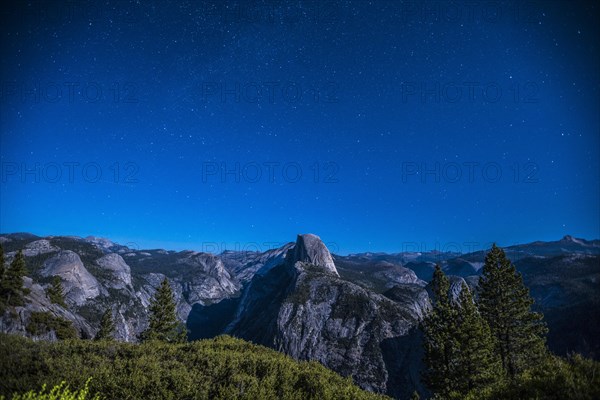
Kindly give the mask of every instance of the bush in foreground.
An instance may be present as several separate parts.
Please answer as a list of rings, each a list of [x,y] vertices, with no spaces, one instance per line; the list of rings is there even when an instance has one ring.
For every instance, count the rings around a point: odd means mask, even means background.
[[[600,399],[600,362],[583,358],[579,355],[571,356],[566,359],[551,355],[543,360],[539,365],[526,371],[513,380],[505,380],[482,391],[474,391],[466,397],[459,397],[464,400],[509,400],[534,399],[557,400],[571,399],[584,400],[593,400]]]
[[[0,395],[10,396],[14,393],[24,393],[31,390],[39,390],[45,384],[52,387],[67,381],[71,388],[84,388],[89,377],[89,393],[98,394],[107,399],[252,399],[274,398],[289,399],[381,399],[385,397],[364,391],[353,384],[350,378],[344,378],[315,362],[298,362],[289,357],[270,349],[227,336],[184,344],[172,344],[154,341],[138,344],[101,341],[70,340],[61,342],[37,342],[18,336],[0,334]]]
[[[40,392],[30,391],[22,395],[16,395],[12,397],[12,400],[89,400],[100,400],[100,396],[88,397],[89,391],[88,385],[89,379],[84,388],[78,391],[72,392],[66,384],[65,381],[53,388],[47,393],[45,385]],[[4,400],[1,396],[0,399]]]

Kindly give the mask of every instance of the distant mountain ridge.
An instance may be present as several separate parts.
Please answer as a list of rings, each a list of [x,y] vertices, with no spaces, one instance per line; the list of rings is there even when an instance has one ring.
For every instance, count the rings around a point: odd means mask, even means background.
[[[506,253],[536,255],[555,255],[576,253],[587,254],[600,254],[600,239],[590,240],[566,235],[555,241],[537,241],[503,247]],[[404,262],[441,261],[459,257],[467,258],[483,256],[488,250],[482,250],[466,253],[447,251],[432,250],[423,252],[409,251],[390,253],[384,252],[362,252],[345,255],[332,254],[333,258],[340,257],[347,259],[356,260],[362,259],[388,261],[392,260]],[[15,233],[0,233],[0,243],[12,240],[33,240],[53,238],[63,238],[87,242],[105,251],[121,253],[130,252],[147,252],[154,251],[170,253],[179,253],[190,252],[203,253],[195,250],[168,250],[160,248],[148,249],[131,248],[126,245],[117,243],[107,238],[92,236],[83,237],[72,235],[47,236],[45,237],[26,232],[17,232]],[[276,249],[270,249],[264,252],[252,250],[225,250],[214,254],[229,258],[239,257],[243,254],[247,256],[253,255],[258,256],[284,248],[288,249],[293,246],[295,242],[289,242]]]

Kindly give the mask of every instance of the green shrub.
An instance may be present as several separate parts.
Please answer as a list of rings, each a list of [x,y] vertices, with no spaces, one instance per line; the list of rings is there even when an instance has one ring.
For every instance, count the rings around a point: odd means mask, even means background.
[[[49,312],[32,312],[29,323],[26,328],[27,332],[35,336],[45,334],[53,330],[59,340],[78,338],[76,329],[73,326],[71,322],[56,316],[55,316]]]
[[[465,400],[497,400],[530,399],[559,400],[567,399],[588,400],[600,399],[600,362],[584,358],[579,355],[573,355],[566,359],[551,355],[546,358],[541,364],[534,368],[525,371],[514,380],[506,380],[479,392],[470,393]]]
[[[270,349],[227,336],[181,344],[173,344],[155,341],[138,344],[98,341],[70,340],[52,343],[42,341],[37,342],[18,336],[0,334],[0,396],[40,389],[45,384],[52,387],[66,381],[74,388],[84,388],[89,377],[94,377],[89,383],[89,393],[98,394],[107,399],[256,399],[275,398],[289,400],[320,399],[381,399],[385,397],[361,390],[348,378],[344,378],[314,362],[298,362],[289,357]]]
[[[86,399],[95,400],[99,400],[101,396],[97,395],[88,399],[89,390],[88,386],[89,382],[89,378],[84,388],[78,391],[71,391],[64,381],[50,390],[48,393],[45,393],[46,385],[43,386],[41,390],[37,393],[33,390],[21,395],[17,394],[13,395],[12,400],[88,400]]]

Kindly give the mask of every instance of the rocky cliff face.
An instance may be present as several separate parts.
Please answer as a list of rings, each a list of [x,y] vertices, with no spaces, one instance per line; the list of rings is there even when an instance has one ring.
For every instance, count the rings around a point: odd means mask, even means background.
[[[313,234],[305,234],[303,235],[298,235],[294,248],[289,250],[286,257],[286,262],[291,265],[297,262],[301,262],[315,265],[339,277],[339,275],[329,251],[319,237]]]
[[[296,278],[292,289],[282,303],[277,318],[277,330],[274,340],[274,347],[298,359],[317,360],[326,366],[346,376],[352,376],[355,381],[364,388],[373,391],[385,393],[393,389],[387,385],[389,377],[388,366],[381,348],[384,341],[408,335],[411,329],[415,327],[423,311],[419,302],[411,302],[409,308],[383,296],[315,268],[313,264],[295,263]]]
[[[28,257],[38,256],[36,255],[55,252],[60,250],[57,246],[52,246],[48,240],[43,239],[37,240],[30,243],[26,244],[23,250],[23,254]]]
[[[274,266],[281,264],[284,260],[288,250],[294,247],[295,243],[288,243],[280,247],[268,250],[264,252],[252,251],[225,251],[219,255],[228,270],[243,284],[248,283],[258,271],[264,273]]]
[[[132,288],[131,270],[124,260],[119,254],[109,253],[98,259],[96,261],[100,268],[108,272],[112,275],[112,279],[107,281],[107,286],[116,289]]]
[[[238,291],[240,287],[239,283],[225,268],[221,259],[211,254],[205,253],[189,252],[185,257],[178,259],[177,264],[181,265],[180,269],[185,269],[185,274],[188,278],[179,282],[184,297],[190,306],[196,303],[216,301],[230,296]],[[179,275],[183,277],[184,273]]]
[[[409,367],[401,363],[410,357],[385,354],[384,348],[393,348],[393,352],[412,352],[402,345],[390,346],[398,339],[410,334],[429,305],[426,292],[421,286],[415,285],[409,290],[397,289],[405,294],[405,298],[392,299],[340,278],[332,257],[328,250],[316,235],[299,235],[293,248],[289,249],[283,262],[274,267],[258,271],[244,292],[230,323],[225,327],[224,332],[275,348],[297,359],[316,360],[328,367],[346,376],[350,376],[364,388],[382,393],[407,394],[415,386],[406,384],[399,387],[396,381],[390,385],[390,369],[395,372]]]
[[[91,274],[88,271],[83,264],[78,254],[72,251],[67,250],[60,251],[52,257],[46,260],[41,271],[41,275],[45,277],[59,276],[63,282],[63,287],[67,301],[76,305],[83,305],[87,300],[96,298],[100,295],[101,287],[97,279]]]

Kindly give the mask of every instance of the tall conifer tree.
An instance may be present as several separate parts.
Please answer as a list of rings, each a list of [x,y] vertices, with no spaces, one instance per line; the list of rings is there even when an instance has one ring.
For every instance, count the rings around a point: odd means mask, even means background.
[[[5,271],[5,261],[3,248],[1,244],[0,245],[0,286],[1,288],[1,284],[4,277]]]
[[[494,244],[486,257],[482,274],[479,281],[479,308],[482,315],[488,323],[496,342],[496,350],[500,357],[503,368],[510,378],[514,378],[525,369],[535,366],[545,354],[545,336],[548,330],[542,320],[543,316],[530,310],[534,302],[523,282],[521,274],[517,272],[514,266],[506,256],[503,250]]]
[[[96,335],[95,340],[114,340],[113,334],[114,335],[115,328],[112,316],[112,311],[109,307],[104,313],[101,320],[100,329]]]
[[[23,278],[27,273],[26,265],[24,256],[21,250],[19,250],[6,271],[2,280],[2,291],[6,299],[6,303],[10,306],[20,306],[24,304],[24,296],[30,292],[23,287]]]
[[[178,320],[176,313],[176,306],[172,290],[167,278],[165,278],[156,292],[149,308],[150,312],[149,323],[147,330],[143,332],[141,336],[142,340],[159,340],[169,342],[184,342],[186,337],[186,332],[183,326]]]
[[[66,308],[66,304],[64,298],[64,291],[62,285],[60,276],[54,276],[51,284],[46,291],[48,297],[52,303],[58,304]]]
[[[6,291],[5,284],[6,286],[5,275],[6,271],[4,253],[2,245],[0,243],[0,315],[4,314],[6,306]]]
[[[424,360],[426,367],[423,377],[425,383],[431,391],[444,397],[449,397],[450,393],[456,390],[455,381],[455,362],[457,355],[458,341],[457,343],[456,309],[449,298],[450,282],[448,277],[444,274],[439,265],[436,265],[431,285],[431,289],[433,293],[432,308],[421,324],[424,335],[424,345],[425,355]]]
[[[481,389],[495,382],[501,374],[501,369],[498,355],[495,352],[495,342],[488,324],[480,314],[474,301],[471,292],[463,280],[461,291],[459,295],[457,307],[459,308],[457,315],[457,340],[458,344],[456,366],[457,391],[463,398],[469,391]]]

